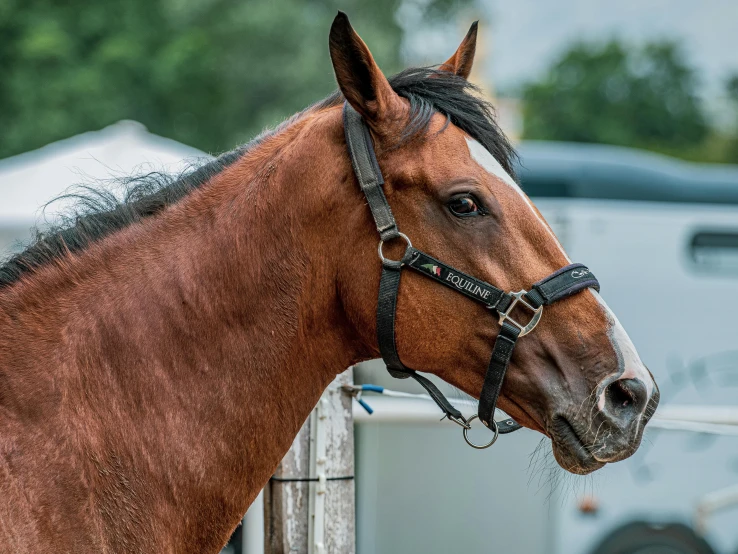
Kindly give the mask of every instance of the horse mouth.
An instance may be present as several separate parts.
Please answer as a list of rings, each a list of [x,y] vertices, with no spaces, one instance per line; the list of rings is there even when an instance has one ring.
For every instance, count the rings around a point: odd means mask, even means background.
[[[559,465],[564,469],[574,474],[585,475],[603,467],[606,463],[596,460],[587,446],[582,440],[571,422],[563,416],[557,415],[553,420],[550,430],[554,455]]]

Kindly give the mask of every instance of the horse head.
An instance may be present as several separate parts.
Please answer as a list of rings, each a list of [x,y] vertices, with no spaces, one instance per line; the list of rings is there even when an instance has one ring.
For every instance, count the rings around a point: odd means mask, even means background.
[[[437,69],[426,69],[423,94],[414,95],[412,90],[387,80],[344,14],[337,15],[330,32],[330,53],[340,90],[368,127],[384,180],[383,191],[400,227],[415,246],[455,268],[506,291],[521,291],[572,262],[542,216],[516,182],[511,165],[513,150],[494,122],[492,110],[468,82],[474,56],[477,28],[474,24],[455,53]],[[500,407],[523,425],[551,437],[557,463],[573,473],[585,474],[631,455],[639,445],[644,428],[659,401],[659,389],[619,321],[596,290],[589,288],[544,308],[534,332],[520,338],[511,359],[499,400]],[[406,367],[433,373],[474,397],[480,396],[491,350],[501,325],[489,309],[412,272],[404,272],[397,297],[395,336],[397,353]],[[353,251],[341,272],[338,289],[349,320],[375,358],[378,350],[375,314],[380,262],[376,256],[376,235],[366,203],[357,203],[348,227]],[[383,246],[387,256],[402,257],[403,240],[393,240]],[[515,316],[524,321],[532,316],[520,305]],[[425,116],[425,129],[419,134],[416,129]],[[574,278],[585,277],[588,270],[583,268]],[[428,271],[441,272],[432,263]]]

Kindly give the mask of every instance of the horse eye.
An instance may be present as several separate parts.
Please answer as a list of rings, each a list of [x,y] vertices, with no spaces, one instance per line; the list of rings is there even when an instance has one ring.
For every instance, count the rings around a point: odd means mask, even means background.
[[[474,198],[470,196],[459,196],[450,200],[448,206],[452,213],[461,216],[468,216],[483,215],[483,210],[478,205]]]

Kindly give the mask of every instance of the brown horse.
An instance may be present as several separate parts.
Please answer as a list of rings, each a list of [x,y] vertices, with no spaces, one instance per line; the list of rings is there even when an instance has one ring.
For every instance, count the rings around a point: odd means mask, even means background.
[[[568,263],[568,258],[543,219],[511,177],[511,148],[493,121],[490,107],[467,81],[476,47],[474,25],[455,54],[438,69],[411,69],[387,80],[342,13],[330,29],[330,52],[340,91],[287,121],[280,128],[174,182],[151,176],[132,183],[132,195],[122,204],[106,208],[100,200],[70,227],[51,231],[0,269],[0,552],[217,552],[268,479],[328,383],[348,366],[378,356],[375,317],[380,268],[376,232],[347,154],[341,114],[344,97],[368,123],[385,180],[384,190],[402,230],[423,250],[505,290],[520,290]],[[551,437],[557,461],[570,472],[586,473],[634,453],[659,392],[622,328],[599,295],[590,289],[548,308],[535,332],[520,342],[505,381],[500,406],[522,424]],[[405,365],[430,371],[472,395],[478,396],[498,324],[485,308],[412,273],[401,281],[396,327],[398,351]]]

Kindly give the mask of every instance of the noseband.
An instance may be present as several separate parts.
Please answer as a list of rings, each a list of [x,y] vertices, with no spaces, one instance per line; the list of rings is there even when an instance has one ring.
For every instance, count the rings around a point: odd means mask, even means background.
[[[533,285],[529,291],[506,292],[454,268],[413,247],[409,238],[399,230],[382,189],[384,182],[376,157],[368,127],[358,112],[345,102],[343,114],[345,135],[353,168],[361,188],[365,195],[380,237],[378,251],[382,266],[377,309],[377,329],[379,349],[390,374],[397,378],[413,378],[422,386],[448,418],[463,427],[464,439],[474,448],[487,448],[495,442],[499,434],[505,434],[521,429],[521,425],[511,419],[498,422],[494,420],[494,412],[516,341],[534,330],[541,318],[543,307],[590,287],[599,291],[599,282],[583,264],[570,264]],[[401,272],[405,266],[476,301],[498,314],[500,330],[495,342],[480,396],[477,415],[465,418],[430,380],[403,365],[398,356],[395,339],[396,308]],[[476,417],[495,434],[489,443],[482,445],[472,444],[467,435],[471,423]],[[405,241],[406,249],[402,259],[396,261],[385,258],[382,245],[399,238]],[[531,314],[528,322],[524,324],[512,319],[511,312],[517,306],[524,307]]]

